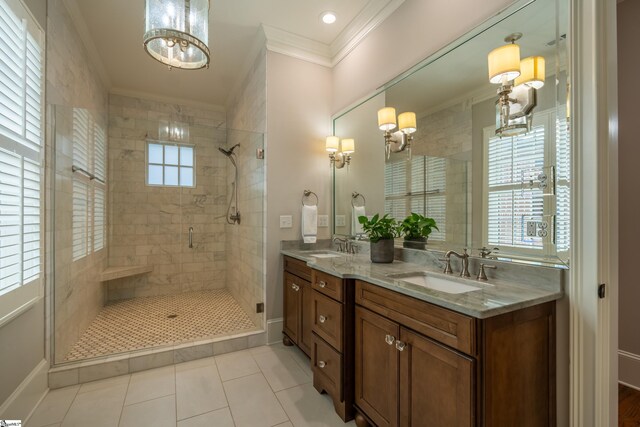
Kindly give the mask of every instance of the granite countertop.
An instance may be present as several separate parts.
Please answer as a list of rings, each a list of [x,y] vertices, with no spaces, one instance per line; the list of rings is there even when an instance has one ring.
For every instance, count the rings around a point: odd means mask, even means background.
[[[319,258],[311,256],[309,250],[282,249],[281,254],[305,261],[309,267],[344,279],[358,279],[464,314],[481,319],[490,317],[562,298],[563,292],[561,283],[539,287],[529,284],[491,278],[493,271],[487,270],[487,274],[490,278],[488,282],[481,282],[471,278],[462,278],[457,275],[447,275],[428,266],[395,260],[392,264],[377,264],[370,261],[369,254],[358,254],[354,255],[340,254],[340,256],[329,258]],[[426,271],[430,276],[445,279],[481,289],[457,294],[443,292],[421,286],[396,278],[392,278],[387,275]]]

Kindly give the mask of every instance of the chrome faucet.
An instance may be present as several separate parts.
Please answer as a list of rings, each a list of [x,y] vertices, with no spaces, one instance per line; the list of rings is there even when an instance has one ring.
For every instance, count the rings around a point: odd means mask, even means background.
[[[344,247],[347,242],[347,239],[340,238],[338,237],[334,237],[333,242],[337,244],[337,251],[340,252],[344,252]]]
[[[482,248],[478,249],[480,254],[481,258],[485,258],[496,259],[496,257],[495,256],[491,257],[489,257],[490,254],[494,252],[499,251],[499,248],[495,247],[493,249],[489,249],[489,248],[483,246]]]
[[[333,242],[337,244],[337,251],[350,254],[355,254],[357,246],[354,240],[348,238],[344,238],[334,237]]]
[[[456,252],[451,250],[445,253],[445,260],[447,261],[447,265],[444,272],[447,274],[452,274],[450,263],[450,259],[451,255],[454,255],[462,260],[462,269],[460,275],[462,277],[471,277],[468,267],[469,267],[469,256],[466,247],[462,255]]]

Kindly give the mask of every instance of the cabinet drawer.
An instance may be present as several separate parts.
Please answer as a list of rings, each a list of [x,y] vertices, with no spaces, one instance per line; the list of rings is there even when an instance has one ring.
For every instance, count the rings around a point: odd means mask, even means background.
[[[344,300],[343,283],[342,279],[316,270],[312,270],[312,285],[314,289],[338,301],[343,302]]]
[[[476,333],[476,319],[459,313],[454,312],[408,296],[358,280],[356,284],[356,303],[397,322],[409,328],[469,355],[477,356]]]
[[[316,291],[313,292],[313,331],[340,353],[342,350],[343,307],[343,305],[331,299]]]
[[[308,281],[311,281],[311,275],[312,269],[307,266],[306,262],[288,256],[284,256],[284,270],[289,272]]]
[[[342,366],[343,360],[341,355],[321,338],[314,334],[313,337],[312,363],[312,368],[314,376],[319,376],[323,378],[322,383],[326,388],[331,389],[326,391],[333,397],[343,401],[342,390]]]

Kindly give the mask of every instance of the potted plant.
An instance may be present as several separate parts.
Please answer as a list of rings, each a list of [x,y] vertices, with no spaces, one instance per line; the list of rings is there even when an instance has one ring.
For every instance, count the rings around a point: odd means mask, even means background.
[[[416,213],[412,213],[399,224],[400,231],[404,237],[403,247],[414,249],[425,249],[425,245],[427,244],[427,240],[433,229],[439,230],[434,219]]]
[[[375,263],[389,263],[393,262],[394,256],[394,238],[399,236],[399,230],[398,225],[395,219],[389,217],[387,213],[381,217],[376,213],[370,220],[365,216],[359,216],[358,220],[370,241],[370,253],[371,261]]]

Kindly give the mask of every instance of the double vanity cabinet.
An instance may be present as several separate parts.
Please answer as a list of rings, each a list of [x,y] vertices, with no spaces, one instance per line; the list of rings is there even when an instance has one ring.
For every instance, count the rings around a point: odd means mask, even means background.
[[[314,388],[332,397],[336,411],[345,422],[355,417],[357,426],[434,426],[451,427],[474,426],[552,426],[556,425],[555,402],[555,302],[549,301],[485,318],[479,318],[447,308],[356,278],[341,278],[309,267],[305,261],[285,256],[284,261],[285,344],[297,344],[311,359]]]

